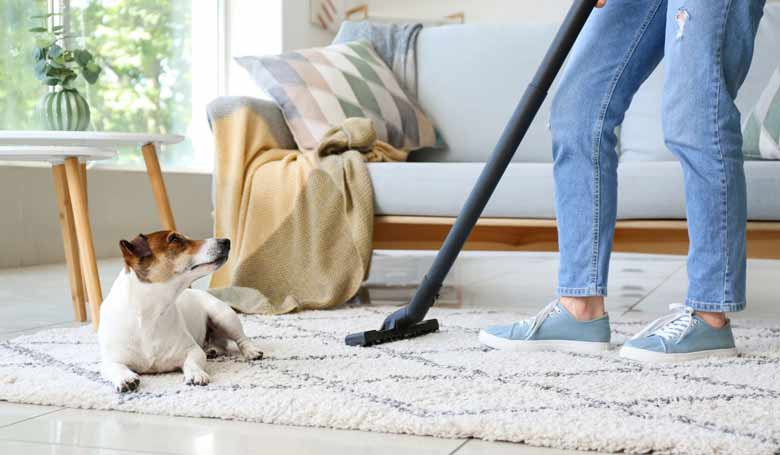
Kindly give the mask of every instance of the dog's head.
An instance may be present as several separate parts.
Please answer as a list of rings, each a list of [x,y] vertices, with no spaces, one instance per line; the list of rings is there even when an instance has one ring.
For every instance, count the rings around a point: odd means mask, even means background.
[[[149,234],[139,234],[133,241],[121,240],[120,247],[125,261],[126,269],[132,269],[140,281],[150,283],[161,283],[176,279],[182,279],[192,281],[216,270],[227,261],[230,248],[230,240],[213,238],[201,240],[194,240],[174,231],[160,231]]]

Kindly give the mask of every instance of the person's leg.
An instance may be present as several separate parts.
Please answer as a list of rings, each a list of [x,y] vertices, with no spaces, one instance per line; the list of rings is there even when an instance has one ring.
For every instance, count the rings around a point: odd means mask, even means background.
[[[552,131],[556,190],[555,194],[561,257],[558,293],[561,301],[551,302],[533,318],[507,325],[493,326],[481,331],[479,337],[482,343],[495,348],[517,350],[562,349],[584,352],[598,352],[609,348],[610,334],[609,320],[603,309],[603,297],[606,293],[606,277],[616,213],[616,169],[617,165],[615,128],[620,124],[634,94],[662,58],[665,23],[666,0],[622,0],[607,3],[606,7],[593,12],[575,45],[553,101],[550,123]]]
[[[673,305],[675,312],[657,320],[626,343],[621,351],[622,356],[636,360],[665,362],[697,359],[712,356],[730,356],[736,354],[733,336],[725,312],[739,311],[745,308],[746,237],[746,192],[743,164],[740,116],[733,100],[749,69],[756,30],[762,14],[764,0],[669,0],[665,49],[665,88],[663,102],[663,125],[667,147],[680,159],[683,169],[690,243],[688,258],[689,287],[685,305]]]
[[[733,101],[750,67],[756,30],[763,11],[764,0],[669,0],[666,41],[665,86],[663,101],[663,122],[666,144],[683,165],[690,244],[688,259],[689,288],[685,303],[716,325],[725,323],[723,312],[739,311],[745,308],[746,256],[746,192],[743,162],[740,114]]]
[[[603,297],[607,292],[607,276],[616,216],[618,159],[615,149],[617,140],[615,129],[621,122],[634,94],[663,57],[667,0],[623,0],[608,3],[604,9],[594,11],[577,42],[562,77],[552,105],[550,122],[553,144],[556,209],[560,263],[557,293],[562,303],[577,320],[591,319],[604,313]]]

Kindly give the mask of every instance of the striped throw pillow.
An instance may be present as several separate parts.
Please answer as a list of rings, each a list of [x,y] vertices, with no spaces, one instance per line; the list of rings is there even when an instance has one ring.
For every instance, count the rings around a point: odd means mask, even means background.
[[[755,107],[747,117],[743,129],[743,152],[746,159],[759,160],[780,160],[780,67],[778,67],[773,74],[767,86],[762,93]]]
[[[240,57],[235,60],[248,71],[257,84],[273,98],[280,107],[298,146],[302,149],[316,149],[324,134],[331,128],[340,125],[348,117],[362,117],[371,119],[379,139],[400,149],[411,150],[435,146],[436,136],[432,122],[404,92],[389,69],[366,40],[352,42],[264,57]]]

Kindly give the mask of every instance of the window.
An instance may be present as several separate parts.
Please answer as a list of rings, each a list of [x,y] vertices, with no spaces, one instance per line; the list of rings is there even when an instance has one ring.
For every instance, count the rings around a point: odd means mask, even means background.
[[[62,19],[70,21],[70,31],[81,36],[86,48],[98,56],[104,69],[98,84],[90,86],[82,81],[80,91],[85,94],[93,111],[92,126],[96,131],[139,131],[169,133],[185,133],[192,116],[192,7],[194,2],[186,0],[70,0],[70,13]],[[209,169],[208,155],[195,149],[187,138],[184,142],[164,149],[160,156],[161,161],[170,168]],[[114,165],[142,164],[142,158],[133,150],[122,150]]]
[[[213,146],[205,109],[207,103],[219,95],[238,93],[260,95],[232,60],[233,50],[241,54],[278,52],[281,48],[281,0],[1,0],[0,7],[3,22],[0,30],[0,97],[0,129],[41,129],[34,108],[47,89],[35,79],[32,64],[33,35],[28,29],[39,24],[28,17],[50,10],[62,11],[62,25],[74,36],[75,44],[82,45],[95,55],[103,71],[95,85],[89,85],[80,78],[76,86],[89,102],[91,111],[91,129],[97,131],[130,131],[175,133],[185,135],[187,139],[182,143],[165,148],[160,156],[163,167],[169,170],[211,171],[213,163]],[[136,149],[120,150],[118,158],[105,166],[129,168],[141,167],[144,162]]]

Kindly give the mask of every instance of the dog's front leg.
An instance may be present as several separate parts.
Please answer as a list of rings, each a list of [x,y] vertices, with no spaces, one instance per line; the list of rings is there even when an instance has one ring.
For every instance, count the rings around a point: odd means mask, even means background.
[[[206,354],[200,346],[194,345],[189,350],[186,355],[182,368],[186,385],[207,385],[210,380],[209,375],[204,371],[206,363]]]
[[[255,360],[263,358],[263,352],[246,336],[238,316],[233,309],[223,302],[207,294],[207,299],[204,304],[209,320],[209,324],[213,330],[216,338],[226,338],[234,341],[243,357],[248,360]]]
[[[112,383],[116,392],[127,392],[136,390],[140,384],[140,380],[139,376],[123,364],[115,362],[111,362],[103,361],[100,368],[102,377]]]

